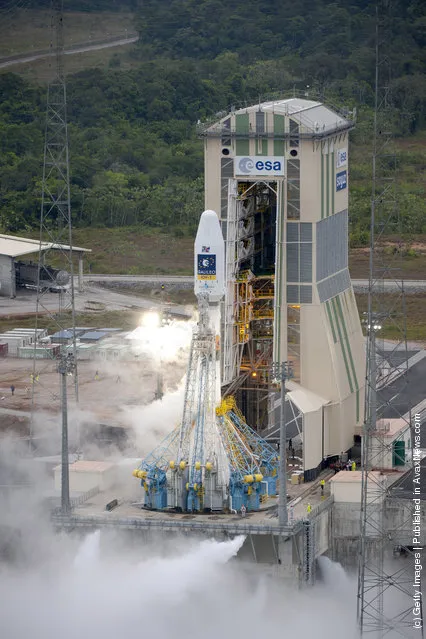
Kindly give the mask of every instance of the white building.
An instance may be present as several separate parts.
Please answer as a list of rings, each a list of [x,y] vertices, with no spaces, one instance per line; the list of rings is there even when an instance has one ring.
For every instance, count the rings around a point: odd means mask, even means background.
[[[69,465],[69,484],[71,492],[87,492],[94,489],[98,489],[101,491],[108,490],[116,482],[116,471],[114,463],[99,461],[79,460]],[[61,483],[62,465],[60,464],[54,468],[54,480],[55,490],[59,491],[61,488]]]
[[[0,234],[0,296],[15,298],[17,289],[22,285],[31,284],[35,288],[37,283],[38,263],[38,257],[39,251],[44,252],[50,250],[66,251],[70,248],[65,245],[48,242],[42,242],[41,247],[39,241],[27,238],[5,235]],[[78,290],[83,291],[83,256],[92,250],[79,247],[72,247],[73,253],[78,256]],[[27,263],[19,260],[27,256],[31,256],[33,260]],[[52,287],[55,282],[52,274]]]
[[[359,506],[361,503],[362,479],[362,471],[348,471],[350,472],[341,471],[329,480],[331,493],[335,503],[356,504]],[[367,503],[372,503],[378,505],[383,503],[386,494],[383,486],[387,486],[387,479],[386,475],[377,471],[373,471],[368,474],[367,491]]]
[[[355,427],[362,423],[365,368],[363,336],[348,269],[348,136],[353,123],[320,103],[293,98],[255,105],[229,114],[216,123],[204,128],[205,148],[205,208],[214,210],[219,214],[225,239],[227,291],[222,315],[222,385],[225,392],[236,394],[238,403],[249,423],[265,435],[276,436],[275,417],[279,403],[271,390],[271,363],[289,361],[294,371],[293,382],[289,383],[288,433],[295,441],[302,440],[305,480],[315,476],[324,458],[352,447]]]
[[[411,464],[411,427],[410,422],[403,418],[397,418],[395,419],[381,419],[377,421],[376,431],[373,434],[371,440],[371,463],[373,467],[386,470],[404,470],[407,463]]]

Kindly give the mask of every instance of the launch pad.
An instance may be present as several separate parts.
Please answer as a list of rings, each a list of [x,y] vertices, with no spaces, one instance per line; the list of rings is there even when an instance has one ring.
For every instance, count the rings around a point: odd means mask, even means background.
[[[247,425],[233,398],[226,398],[215,411],[215,417],[209,423],[199,411],[195,420],[183,419],[182,424],[175,428],[162,444],[151,453],[134,472],[134,476],[140,479],[145,492],[144,507],[158,510],[166,509],[178,512],[235,512],[245,508],[248,512],[256,510],[271,497],[275,497],[277,492],[277,474],[279,461],[276,450]],[[203,396],[203,381],[202,376],[198,398]],[[187,416],[190,408],[185,406]],[[198,367],[193,366],[192,370],[196,371]]]

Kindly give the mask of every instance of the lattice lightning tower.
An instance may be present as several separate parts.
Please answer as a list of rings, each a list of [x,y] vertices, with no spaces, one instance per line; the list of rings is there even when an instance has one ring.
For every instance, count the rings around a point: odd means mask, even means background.
[[[53,76],[49,82],[47,93],[47,101],[40,223],[40,246],[38,264],[36,318],[36,329],[39,325],[41,316],[49,317],[49,330],[54,331],[70,330],[72,334],[72,343],[71,350],[76,363],[75,312],[70,191],[66,85],[63,60],[64,48],[63,23],[63,0],[51,0],[51,54],[54,61]],[[42,392],[43,383],[43,366],[34,358],[33,368],[32,415],[33,420],[37,392]],[[50,280],[60,291],[58,297],[53,299],[46,284]],[[57,388],[49,388],[53,400],[60,400],[59,379]],[[74,371],[75,396],[78,401],[78,386],[77,367]],[[54,273],[44,265],[49,261],[55,266]]]
[[[387,499],[389,495],[386,477],[382,472],[385,458],[393,444],[387,444],[385,434],[387,425],[384,416],[384,408],[389,405],[381,389],[399,376],[407,383],[407,353],[404,285],[401,279],[401,261],[403,257],[403,245],[400,239],[396,250],[388,252],[383,240],[390,235],[401,237],[402,227],[396,193],[396,159],[392,130],[394,111],[392,105],[390,78],[390,60],[386,50],[392,40],[390,26],[392,18],[390,4],[385,0],[377,2],[376,11],[376,63],[371,212],[370,265],[367,325],[367,373],[365,415],[362,450],[361,537],[358,580],[358,620],[361,637],[413,637],[413,593],[414,561],[411,531],[414,505],[412,499],[401,499],[397,502],[402,515],[392,530],[387,520]],[[395,416],[403,418],[411,428],[411,414],[401,415],[396,394],[391,401]],[[381,336],[381,329],[392,327],[393,343],[385,342]],[[396,549],[406,558],[398,561],[394,556]],[[391,281],[391,286],[385,287],[385,280]],[[416,636],[423,636],[418,630]]]

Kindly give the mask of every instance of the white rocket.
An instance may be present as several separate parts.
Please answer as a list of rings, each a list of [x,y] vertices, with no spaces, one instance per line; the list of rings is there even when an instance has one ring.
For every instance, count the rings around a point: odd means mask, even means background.
[[[216,366],[216,405],[220,403],[221,399],[220,356],[220,302],[225,293],[225,246],[219,220],[217,214],[211,210],[206,210],[201,215],[194,246],[194,291],[199,301],[199,307],[201,312],[200,300],[204,297],[208,303],[208,317],[210,328],[214,331],[216,342],[217,357]]]
[[[194,260],[194,292],[197,297],[203,294],[207,294],[209,303],[216,303],[220,301],[225,293],[225,256],[224,241],[218,217],[214,211],[207,210],[202,213],[199,224],[195,241]]]

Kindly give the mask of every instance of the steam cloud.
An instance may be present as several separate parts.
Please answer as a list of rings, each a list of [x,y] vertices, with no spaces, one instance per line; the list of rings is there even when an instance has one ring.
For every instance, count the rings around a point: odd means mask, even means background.
[[[336,564],[322,558],[323,584],[303,593],[267,575],[264,567],[233,560],[244,542],[241,536],[227,542],[171,537],[153,540],[136,533],[97,531],[86,536],[58,534],[50,528],[46,496],[53,483],[16,443],[2,440],[1,469],[6,482],[14,483],[19,476],[22,488],[0,492],[0,635],[2,639],[76,639],[129,639],[134,636],[148,635],[154,639],[200,639],[234,639],[245,636],[285,636],[315,634],[316,639],[329,638],[331,618],[335,629],[352,632],[355,627],[355,585]],[[117,374],[139,399],[135,405],[122,407],[121,422],[131,430],[134,449],[141,458],[151,451],[178,423],[182,414],[186,361],[192,326],[189,322],[154,330],[137,329],[132,342],[146,360],[145,377],[135,376],[133,370],[117,363],[104,363],[102,374],[111,378],[111,395],[106,402],[117,401],[118,386],[115,381]],[[52,453],[58,451],[59,437],[57,422],[41,412],[34,422],[34,434],[52,442]],[[71,406],[69,423],[71,440],[84,423],[97,420],[91,413]],[[162,400],[150,402],[154,386],[152,376],[161,369],[165,378],[165,394]],[[92,442],[88,458],[103,458],[102,452]],[[158,347],[161,342],[164,346],[158,358]],[[134,481],[129,472],[129,484]]]
[[[325,581],[322,587],[303,592],[293,591],[281,581],[266,577],[257,566],[248,567],[232,560],[245,540],[243,536],[227,542],[183,540],[174,543],[179,547],[167,553],[157,545],[137,543],[131,552],[113,552],[117,545],[107,534],[95,532],[76,544],[76,540],[58,537],[51,541],[50,560],[41,565],[21,571],[3,569],[0,575],[0,625],[3,637],[10,639],[25,639],[30,636],[40,639],[74,639],[80,637],[95,639],[115,639],[149,634],[156,639],[167,639],[172,635],[178,639],[199,637],[232,639],[244,636],[289,636],[311,633],[320,639],[329,638],[331,618],[334,627],[347,631],[355,626],[353,611],[355,599],[354,585],[330,562],[326,560]],[[347,597],[350,589],[352,595],[350,603]]]

